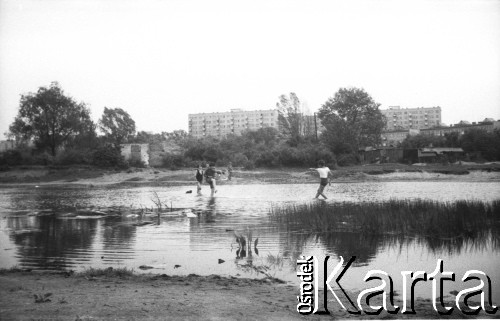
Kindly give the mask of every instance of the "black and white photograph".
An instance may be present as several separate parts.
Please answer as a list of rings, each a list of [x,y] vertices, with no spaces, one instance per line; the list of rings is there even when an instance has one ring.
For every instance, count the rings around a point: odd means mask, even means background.
[[[500,295],[500,0],[0,0],[0,320],[190,320],[499,319]]]

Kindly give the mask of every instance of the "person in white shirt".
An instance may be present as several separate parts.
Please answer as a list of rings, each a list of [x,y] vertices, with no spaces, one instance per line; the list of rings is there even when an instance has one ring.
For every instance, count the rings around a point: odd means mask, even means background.
[[[316,194],[315,198],[319,198],[320,195],[324,197],[324,199],[328,199],[327,198],[323,193],[324,189],[327,184],[331,184],[329,177],[332,174],[329,168],[325,166],[325,162],[323,160],[319,160],[318,163],[318,168],[310,168],[310,170],[315,170],[319,173],[320,181],[320,185]]]

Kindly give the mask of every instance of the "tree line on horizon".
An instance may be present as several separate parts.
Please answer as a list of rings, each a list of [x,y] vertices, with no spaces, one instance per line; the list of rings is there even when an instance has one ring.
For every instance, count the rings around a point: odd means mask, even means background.
[[[314,166],[319,159],[323,159],[329,166],[357,164],[359,160],[358,151],[360,147],[380,145],[382,131],[385,125],[385,117],[379,109],[380,105],[362,88],[341,88],[323,104],[317,114],[324,129],[318,137],[314,128],[304,115],[304,107],[295,93],[280,96],[276,105],[280,130],[271,127],[220,138],[213,137],[193,138],[183,130],[151,134],[144,131],[136,132],[135,122],[123,108],[105,108],[97,124],[92,121],[89,110],[83,102],[78,102],[66,95],[57,82],[53,82],[47,87],[39,87],[38,92],[21,95],[18,113],[10,127],[7,136],[19,142],[16,149],[0,153],[0,165],[60,165],[83,164],[107,167],[144,166],[139,163],[127,163],[121,155],[120,143],[160,143],[168,140],[181,147],[183,154],[163,154],[163,166],[170,168],[192,166],[204,162],[212,162],[220,165],[232,162],[234,166],[242,166],[246,168],[288,166]],[[420,135],[408,137],[400,146],[406,148],[417,148],[431,146],[461,147],[465,150],[481,152],[486,160],[500,160],[500,132],[488,133],[481,131],[472,131],[460,136],[454,134],[438,137]]]

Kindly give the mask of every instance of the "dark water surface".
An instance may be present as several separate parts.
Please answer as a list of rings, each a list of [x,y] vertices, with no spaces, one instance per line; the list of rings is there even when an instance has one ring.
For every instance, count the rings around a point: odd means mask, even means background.
[[[336,233],[328,235],[315,235],[289,230],[284,226],[270,221],[268,214],[271,207],[286,204],[313,202],[316,185],[302,184],[296,185],[220,185],[215,198],[210,198],[207,186],[201,195],[197,195],[195,186],[172,187],[102,188],[62,188],[46,187],[6,188],[0,189],[0,267],[8,268],[16,265],[23,268],[58,270],[66,269],[81,270],[91,267],[127,267],[139,272],[142,265],[154,267],[147,272],[185,275],[189,274],[261,277],[267,274],[296,283],[298,279],[295,274],[296,260],[300,255],[332,255],[334,265],[338,256],[343,256],[346,261],[352,256],[358,257],[343,281],[344,287],[356,290],[367,288],[362,279],[368,270],[383,270],[393,277],[396,289],[401,287],[401,271],[412,270],[434,271],[438,259],[444,260],[445,270],[456,272],[457,282],[451,283],[447,290],[459,290],[464,287],[460,279],[467,270],[475,269],[485,272],[492,279],[494,298],[500,298],[500,245],[491,236],[478,240],[437,240],[421,238],[403,239],[393,236],[370,236],[353,233]],[[440,201],[465,200],[491,201],[500,198],[500,182],[370,182],[334,184],[326,189],[331,202],[346,201],[362,202],[395,199],[428,199]],[[166,204],[177,210],[162,213],[159,219],[155,213],[141,218],[154,224],[136,226],[141,220],[137,215],[140,208],[155,208],[154,193]],[[251,238],[251,251],[238,251],[234,233]],[[427,284],[415,290],[420,296],[429,297]],[[106,215],[94,215],[100,211]]]

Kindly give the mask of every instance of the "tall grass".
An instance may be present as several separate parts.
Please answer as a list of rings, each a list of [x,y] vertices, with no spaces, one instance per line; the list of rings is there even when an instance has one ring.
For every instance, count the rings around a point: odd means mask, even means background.
[[[129,269],[125,267],[117,268],[113,268],[111,267],[103,269],[99,268],[91,268],[93,267],[84,270],[84,271],[76,273],[77,276],[90,277],[130,277],[134,275],[134,271],[133,269]]]
[[[500,228],[500,199],[489,203],[478,201],[465,201],[441,202],[426,200],[390,200],[382,202],[356,203],[351,202],[337,203],[326,203],[322,202],[297,205],[288,205],[271,208],[270,217],[274,220],[285,224],[290,227],[310,230],[314,232],[351,231],[373,234],[423,235],[454,238],[459,236],[472,237],[483,237],[489,234],[498,239]]]

